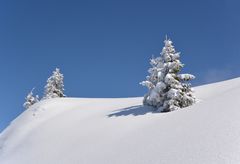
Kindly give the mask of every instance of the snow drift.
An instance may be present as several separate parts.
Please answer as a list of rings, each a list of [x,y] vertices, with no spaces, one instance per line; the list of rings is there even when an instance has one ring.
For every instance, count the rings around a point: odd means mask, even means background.
[[[3,164],[227,164],[236,164],[240,162],[240,78],[222,82],[196,87],[195,92],[196,96],[200,101],[196,104],[187,108],[168,113],[151,113],[148,108],[140,106],[143,98],[93,99],[81,98],[59,98],[42,101],[34,105],[24,112],[9,125],[0,135],[0,163]]]

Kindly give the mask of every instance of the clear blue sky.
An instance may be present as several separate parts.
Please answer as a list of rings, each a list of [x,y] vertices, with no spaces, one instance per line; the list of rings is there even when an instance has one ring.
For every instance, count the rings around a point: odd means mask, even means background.
[[[181,59],[185,65],[183,72],[193,73],[197,78],[192,84],[197,85],[218,81],[240,76],[240,45],[240,19],[239,0],[158,0],[154,1],[150,0],[143,1],[139,0],[87,0],[63,0],[1,0],[0,5],[0,73],[1,77],[0,94],[0,131],[24,110],[22,106],[26,95],[32,88],[36,87],[35,93],[42,95],[44,84],[55,68],[59,67],[65,76],[65,84],[66,94],[71,97],[120,97],[141,96],[147,91],[137,83],[145,79],[149,65],[149,59],[153,53],[156,57],[163,47],[163,40],[166,33],[172,39],[177,50],[182,53]]]

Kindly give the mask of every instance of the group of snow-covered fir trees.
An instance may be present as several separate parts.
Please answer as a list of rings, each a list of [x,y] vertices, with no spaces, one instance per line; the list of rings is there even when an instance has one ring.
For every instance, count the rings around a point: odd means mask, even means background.
[[[154,110],[161,112],[167,112],[176,110],[192,105],[196,100],[193,94],[193,91],[190,84],[189,81],[195,78],[195,76],[188,74],[179,74],[184,65],[180,60],[180,53],[176,51],[171,40],[167,36],[164,42],[164,46],[161,53],[159,57],[153,58],[150,61],[151,67],[148,71],[150,75],[146,77],[146,80],[141,82],[140,84],[147,87],[149,91],[145,95],[143,101],[144,105],[153,107]],[[57,67],[52,76],[48,78],[43,98],[41,99],[49,99],[54,98],[65,97],[64,92],[63,75]],[[39,101],[39,96],[33,96],[33,90],[26,96],[26,101],[23,106],[27,109],[32,105]]]
[[[55,72],[54,70],[52,75],[48,78],[46,86],[43,88],[45,88],[44,95],[42,99],[42,100],[47,99],[62,97],[65,97],[64,90],[63,78],[64,78],[63,74],[60,73],[60,69],[56,68]],[[28,109],[29,107],[37,102],[39,102],[39,97],[38,95],[34,96],[33,94],[33,90],[35,89],[32,89],[30,93],[29,93],[25,99],[26,100],[24,104],[23,105],[25,109]]]

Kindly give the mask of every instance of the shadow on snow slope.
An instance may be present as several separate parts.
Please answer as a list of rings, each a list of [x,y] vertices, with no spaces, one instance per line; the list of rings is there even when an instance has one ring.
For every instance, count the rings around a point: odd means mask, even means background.
[[[157,113],[159,112],[155,112],[152,107],[149,107],[141,105],[136,105],[138,106],[133,106],[125,108],[118,110],[113,113],[109,114],[108,117],[113,117],[126,116],[130,115],[137,116],[144,115],[148,113]]]

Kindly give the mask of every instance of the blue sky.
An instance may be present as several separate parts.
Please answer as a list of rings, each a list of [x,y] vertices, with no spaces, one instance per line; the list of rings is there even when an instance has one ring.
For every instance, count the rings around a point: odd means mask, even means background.
[[[240,54],[239,38],[240,32],[239,8],[240,2],[236,0],[203,0],[199,1],[191,0],[160,0],[156,1],[126,0],[117,1],[113,0],[90,0],[86,1],[80,0],[76,1],[70,0],[43,0],[39,1],[31,0],[1,0],[0,5],[0,73],[1,77],[0,94],[0,131],[4,128],[17,116],[23,111],[22,105],[26,95],[32,88],[36,87],[35,93],[42,95],[43,89],[47,79],[55,68],[59,67],[65,76],[65,84],[66,94],[71,97],[124,97],[141,96],[147,91],[137,83],[145,79],[149,65],[149,58],[153,55],[158,56],[163,46],[163,40],[166,34],[173,40],[176,50],[182,53],[181,59],[185,66],[183,71],[196,75],[197,79],[193,81],[193,85],[199,85],[240,76],[239,66]]]

